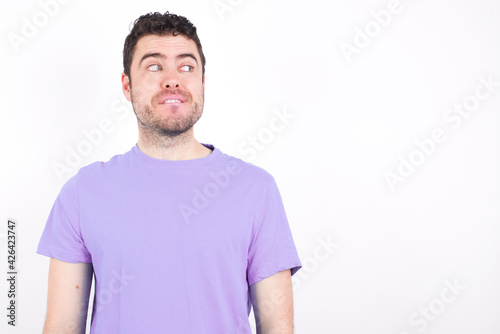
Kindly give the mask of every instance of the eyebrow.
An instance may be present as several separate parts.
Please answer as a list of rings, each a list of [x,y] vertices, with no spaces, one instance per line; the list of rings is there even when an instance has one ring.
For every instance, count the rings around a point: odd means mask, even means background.
[[[196,63],[198,66],[198,62],[194,54],[190,53],[182,53],[184,54],[180,54],[176,56],[177,61],[178,60],[186,58],[192,58]]]
[[[167,58],[166,55],[163,54],[158,52],[153,52],[155,53],[148,53],[142,56],[141,61],[140,59],[139,66],[145,59],[150,58],[159,58],[163,59]],[[192,58],[196,63],[198,66],[198,62],[194,54],[190,53],[183,53],[176,56],[177,61],[178,60],[186,58]]]

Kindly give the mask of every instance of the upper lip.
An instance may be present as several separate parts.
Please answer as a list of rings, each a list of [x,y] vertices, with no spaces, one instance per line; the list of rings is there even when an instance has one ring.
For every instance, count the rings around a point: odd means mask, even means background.
[[[160,98],[159,103],[161,104],[168,100],[178,100],[184,103],[187,100],[184,95],[178,94],[166,94],[168,95],[164,95]]]

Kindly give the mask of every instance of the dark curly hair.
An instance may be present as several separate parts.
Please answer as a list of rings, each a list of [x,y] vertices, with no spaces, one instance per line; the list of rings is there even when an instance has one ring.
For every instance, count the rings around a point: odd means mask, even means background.
[[[123,52],[123,59],[124,73],[130,77],[130,68],[133,56],[138,40],[145,35],[174,36],[181,35],[189,39],[194,41],[196,45],[201,58],[203,76],[205,72],[205,65],[206,61],[202,49],[201,43],[198,37],[195,26],[185,17],[169,13],[168,11],[163,14],[158,12],[145,14],[139,17],[134,23],[134,25],[129,34],[125,40]]]

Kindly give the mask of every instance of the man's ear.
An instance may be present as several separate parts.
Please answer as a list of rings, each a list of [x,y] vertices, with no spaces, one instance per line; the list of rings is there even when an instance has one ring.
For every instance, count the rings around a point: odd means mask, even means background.
[[[122,90],[126,98],[130,103],[131,100],[131,94],[130,92],[131,84],[129,76],[124,73],[122,73],[121,82],[122,80]]]
[[[205,76],[204,74],[202,78],[203,90],[205,90]]]

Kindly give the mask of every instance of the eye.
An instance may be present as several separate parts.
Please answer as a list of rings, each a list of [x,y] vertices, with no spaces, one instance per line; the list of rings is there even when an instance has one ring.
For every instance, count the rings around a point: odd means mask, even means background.
[[[147,67],[147,70],[150,71],[154,72],[161,71],[162,69],[160,65],[154,64],[155,65],[151,65]]]
[[[187,72],[191,72],[192,71],[194,67],[190,65],[184,65],[180,67],[181,71]]]

